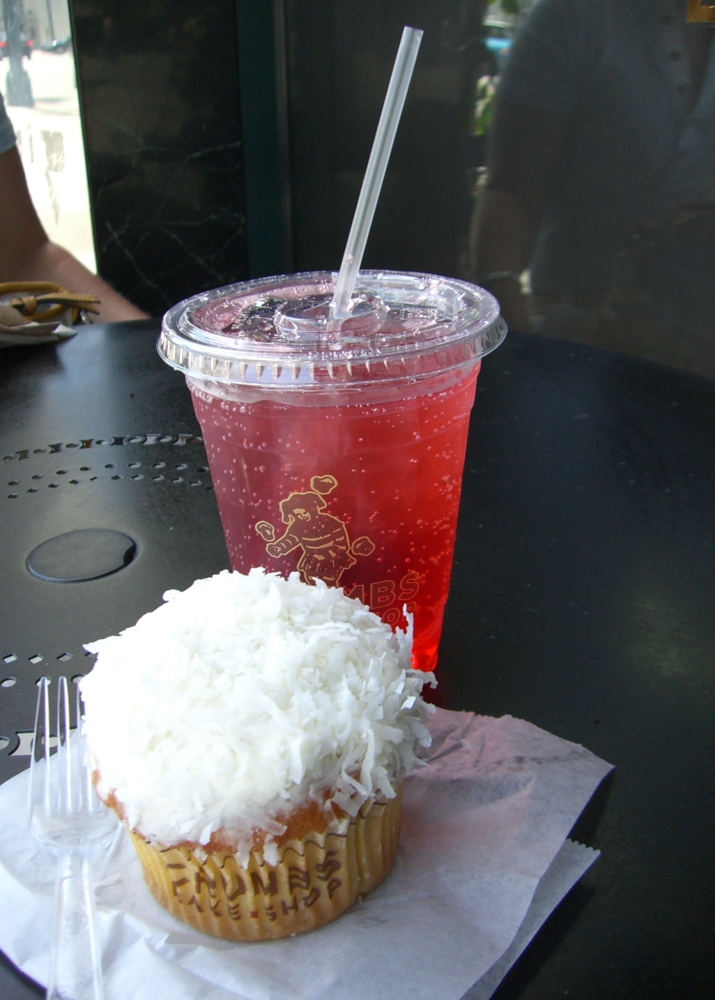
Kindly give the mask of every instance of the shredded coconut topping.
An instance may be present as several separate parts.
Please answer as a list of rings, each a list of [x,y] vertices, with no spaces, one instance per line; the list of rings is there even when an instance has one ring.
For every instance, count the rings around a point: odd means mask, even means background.
[[[419,697],[423,684],[433,676],[410,668],[411,630],[395,633],[359,601],[346,597],[341,589],[304,585],[296,572],[287,580],[254,568],[247,576],[226,571],[195,583],[184,592],[170,591],[164,595],[165,603],[119,635],[88,644],[85,649],[99,654],[95,667],[81,682],[90,752],[99,777],[98,791],[102,797],[115,796],[128,826],[154,842],[207,844],[216,830],[228,834],[245,851],[255,827],[269,832],[268,842],[286,829],[277,819],[310,800],[335,802],[352,816],[371,796],[394,797],[396,783],[413,766],[415,745],[428,746],[431,739],[423,722],[430,707]]]

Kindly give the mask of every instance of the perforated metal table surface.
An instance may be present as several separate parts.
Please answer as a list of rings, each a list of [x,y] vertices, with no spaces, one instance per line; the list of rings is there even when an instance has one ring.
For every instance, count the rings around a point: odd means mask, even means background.
[[[618,767],[598,827],[578,831],[604,852],[601,859],[558,909],[496,993],[498,1000],[562,997],[712,1000],[715,995],[715,930],[713,860],[715,721],[715,384],[645,363],[569,344],[513,334],[483,365],[471,428],[452,588],[440,655],[439,674],[444,705],[493,715],[514,714],[586,746]],[[26,767],[37,677],[75,676],[90,669],[81,644],[120,629],[160,603],[162,592],[224,568],[228,561],[199,433],[184,382],[155,356],[156,322],[88,327],[62,346],[0,351],[0,462],[0,781]],[[40,551],[38,577],[26,566],[29,555],[54,537],[87,528],[122,533],[135,547],[117,541],[102,575],[79,582],[49,582],[60,561],[53,547]],[[17,1000],[43,995],[4,961],[0,966],[0,998]]]

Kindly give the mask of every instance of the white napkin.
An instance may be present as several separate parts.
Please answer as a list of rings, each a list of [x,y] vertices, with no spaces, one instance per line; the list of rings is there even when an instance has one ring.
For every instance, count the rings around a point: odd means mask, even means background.
[[[394,871],[376,891],[333,922],[306,935],[261,944],[227,942],[201,934],[169,916],[148,893],[128,838],[123,833],[95,867],[107,1000],[350,1000],[365,997],[399,1000],[457,1000],[479,980],[469,1000],[486,1000],[559,899],[596,857],[596,853],[564,839],[610,766],[583,748],[509,716],[497,719],[439,710],[429,719],[434,743],[424,755],[430,766],[416,768],[405,782],[401,844]],[[14,915],[0,924],[0,948],[28,975],[42,984],[47,981],[54,873],[53,861],[35,847],[24,822],[27,772],[0,786],[0,911]]]
[[[599,852],[567,839],[554,860],[539,882],[530,906],[514,939],[504,954],[474,985],[464,996],[463,1000],[489,1000],[509,970],[559,903],[599,856]]]
[[[0,323],[0,348],[15,346],[33,346],[53,343],[74,337],[78,330],[55,321],[46,323],[28,322],[20,326],[11,327]]]

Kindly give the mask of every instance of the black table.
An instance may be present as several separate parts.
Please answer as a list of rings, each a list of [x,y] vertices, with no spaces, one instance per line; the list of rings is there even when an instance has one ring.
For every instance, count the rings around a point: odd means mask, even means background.
[[[715,726],[715,384],[649,364],[564,343],[513,334],[484,364],[470,433],[456,560],[438,670],[446,707],[520,716],[589,748],[618,767],[597,829],[585,822],[577,832],[603,851],[603,857],[562,904],[495,994],[499,1000],[563,997],[712,1000],[715,995],[715,931],[713,861]],[[0,351],[2,479],[0,545],[0,744],[0,781],[26,767],[37,676],[79,675],[89,668],[81,643],[117,631],[160,603],[161,594],[228,565],[199,431],[183,381],[154,355],[156,322],[88,327],[62,346]],[[136,558],[120,572],[90,582],[56,584],[35,578],[24,563],[33,548],[57,534],[87,527],[121,530],[137,542]],[[6,964],[0,966],[0,997],[21,1000],[43,994]]]

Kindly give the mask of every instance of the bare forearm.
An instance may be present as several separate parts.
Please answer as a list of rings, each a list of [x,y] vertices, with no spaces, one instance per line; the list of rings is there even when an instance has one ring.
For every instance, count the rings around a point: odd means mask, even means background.
[[[146,314],[130,303],[100,278],[91,272],[75,258],[60,246],[47,241],[41,243],[26,253],[13,269],[13,273],[4,276],[5,281],[53,281],[73,292],[93,294],[100,299],[98,315],[94,316],[95,321],[111,321],[130,320],[146,318]]]
[[[482,199],[473,255],[477,277],[502,272],[518,275],[529,265],[536,241],[544,208],[557,177],[567,122],[565,114],[514,104],[497,96],[489,138],[488,161],[488,183]],[[527,309],[517,279],[501,277],[485,282],[498,298],[507,322],[517,329],[529,329]]]
[[[104,321],[128,320],[145,318],[145,313],[134,306],[88,270],[63,248],[49,241],[32,204],[19,154],[15,146],[0,155],[0,282],[25,281],[50,281],[60,284],[69,291],[96,295],[101,301],[97,319]]]

